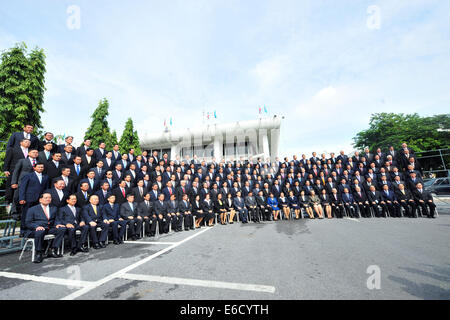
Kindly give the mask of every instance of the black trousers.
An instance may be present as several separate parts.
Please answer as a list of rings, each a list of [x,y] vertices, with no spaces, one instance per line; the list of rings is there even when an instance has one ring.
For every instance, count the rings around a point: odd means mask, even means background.
[[[332,214],[337,218],[343,218],[344,206],[343,204],[339,204],[337,205],[332,206]]]
[[[168,214],[164,215],[163,214],[162,218],[158,216],[158,222],[159,232],[160,234],[169,232],[169,225],[171,222],[171,216]]]
[[[259,221],[259,217],[257,213],[257,207],[254,208],[248,207],[249,216],[250,216],[252,221],[257,222]]]
[[[436,206],[433,202],[429,202],[427,201],[422,203],[417,201],[417,205],[421,207],[423,212],[429,217],[434,217],[435,213],[435,210]]]
[[[108,230],[109,229],[108,225],[107,225],[102,222],[97,222],[97,226],[93,227],[88,224],[89,228],[89,233],[93,243],[96,244],[100,241],[101,242],[105,242],[107,238]],[[95,230],[99,227],[101,228],[100,237],[97,236],[97,231]]]
[[[411,217],[415,217],[417,208],[416,203],[413,201],[408,201],[404,200],[406,201],[401,201],[399,202],[402,207],[403,207],[405,211],[405,215]]]
[[[366,218],[371,216],[370,211],[370,206],[369,204],[361,203],[362,204],[357,203],[357,205],[359,209],[359,211],[362,217],[366,217]]]
[[[184,227],[185,229],[194,227],[194,221],[192,213],[190,214],[185,214],[187,213],[183,214],[184,223]]]
[[[112,230],[113,238],[114,241],[118,241],[124,238],[125,233],[126,231],[127,221],[125,220],[116,220],[116,221],[109,223],[109,229]],[[120,225],[120,229],[119,227]]]
[[[78,225],[74,225],[74,228],[67,228],[68,239],[71,246],[71,249],[80,248],[87,240],[88,233],[89,229],[88,225],[85,225],[82,227]],[[80,238],[78,242],[77,243],[76,236],[76,231],[77,231],[80,230],[81,232]]]
[[[28,237],[30,238],[34,238],[35,244],[35,249],[38,253],[43,251],[43,244],[45,235],[51,234],[56,236],[55,237],[52,242],[51,247],[52,248],[59,248],[64,238],[64,236],[66,232],[66,228],[64,227],[58,228],[58,229],[54,227],[49,227],[51,228],[46,228],[43,230],[38,231],[34,230],[29,230],[28,233]]]
[[[128,237],[132,237],[137,236],[139,235],[142,228],[142,219],[135,218],[133,219],[127,219],[126,222],[128,226]]]
[[[260,220],[269,221],[270,221],[272,213],[272,207],[268,206],[257,206],[256,210]]]
[[[386,213],[388,209],[387,208],[386,204],[382,204],[380,203],[378,204],[371,204],[372,209],[373,208],[376,217],[380,217],[380,216],[386,217]],[[381,208],[382,212],[381,216],[380,214],[378,209],[379,205]]]
[[[156,231],[157,218],[153,216],[143,217],[144,231],[147,236],[148,234],[155,235]]]

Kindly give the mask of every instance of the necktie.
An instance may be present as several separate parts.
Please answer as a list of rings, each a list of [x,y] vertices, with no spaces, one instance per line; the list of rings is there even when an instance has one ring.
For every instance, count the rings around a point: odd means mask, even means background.
[[[80,170],[79,165],[77,163],[76,168],[76,172],[78,176],[80,172]]]
[[[121,188],[122,194],[124,198],[125,196],[125,192],[123,188]]]
[[[48,220],[50,219],[49,213],[48,210],[48,206],[44,207],[44,212]]]
[[[36,163],[36,161],[33,157],[32,162],[33,167],[35,167]]]
[[[97,214],[97,210],[96,206],[93,206],[93,209],[96,216]]]

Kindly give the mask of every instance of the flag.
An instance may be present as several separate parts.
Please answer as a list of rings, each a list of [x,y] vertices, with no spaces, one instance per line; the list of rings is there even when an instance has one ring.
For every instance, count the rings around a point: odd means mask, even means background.
[[[207,118],[209,121],[209,111],[207,114]]]
[[[268,113],[268,111],[265,105],[264,106],[264,112],[267,113]]]
[[[170,117],[170,124],[172,127],[172,117]]]
[[[164,127],[166,127],[166,119],[164,119]]]
[[[217,118],[216,110],[214,110],[214,118]]]
[[[261,107],[259,107],[259,114],[261,114]]]

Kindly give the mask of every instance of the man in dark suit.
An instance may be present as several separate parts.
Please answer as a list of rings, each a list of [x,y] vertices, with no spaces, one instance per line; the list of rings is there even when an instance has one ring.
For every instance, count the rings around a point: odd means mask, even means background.
[[[14,146],[18,146],[20,145],[20,141],[25,138],[29,140],[30,140],[30,148],[37,149],[39,148],[39,141],[37,137],[33,134],[32,133],[34,128],[31,124],[26,124],[23,128],[23,132],[16,132],[11,135],[8,141],[7,145],[7,149],[9,148],[13,148]]]
[[[64,222],[59,219],[57,212],[57,208],[51,206],[51,195],[48,193],[44,193],[39,196],[39,204],[31,207],[28,211],[25,223],[27,227],[25,237],[35,239],[35,248],[37,255],[33,262],[40,263],[43,261],[43,243],[45,235],[50,234],[56,235],[51,246],[51,250],[47,257],[59,258],[63,256],[57,253],[57,249],[61,246],[66,230]]]
[[[89,188],[89,184],[86,182],[85,182],[80,185],[80,189],[76,192],[77,200],[76,206],[80,208],[83,208],[90,203],[89,202],[90,195],[88,192]]]
[[[9,148],[6,151],[3,169],[4,173],[7,178],[5,188],[5,199],[7,203],[12,203],[13,199],[14,189],[11,188],[12,175],[15,169],[16,165],[20,160],[25,159],[28,155],[28,151],[30,144],[30,140],[24,138],[20,143],[20,145]]]
[[[90,148],[89,147],[86,151],[86,154],[81,157],[82,161],[81,160],[81,164],[89,169],[94,168],[96,165],[96,160],[93,154],[94,154],[94,150]]]
[[[150,194],[146,193],[143,198],[143,201],[138,204],[138,215],[143,219],[145,235],[149,237],[155,236],[156,230],[157,218],[156,214],[153,213],[153,204],[150,200]]]
[[[45,191],[46,192],[51,194],[52,198],[51,205],[59,209],[60,208],[65,205],[66,205],[66,201],[69,195],[69,193],[68,192],[64,190],[65,184],[63,179],[62,178],[58,178],[53,181],[53,187]]]
[[[183,216],[180,213],[178,207],[178,201],[174,198],[177,196],[173,193],[170,197],[166,204],[167,210],[167,214],[170,215],[172,227],[172,230],[176,232],[182,231],[182,221]]]
[[[95,249],[106,248],[106,241],[109,228],[109,225],[103,221],[102,212],[102,208],[99,204],[98,196],[92,194],[89,199],[89,204],[85,205],[82,210],[82,213],[84,220],[89,227],[89,231],[93,244],[93,248]],[[97,231],[95,230],[99,227],[101,228],[101,233],[99,238],[97,235]]]
[[[397,200],[395,193],[389,189],[388,185],[383,185],[383,189],[381,193],[383,201],[385,202],[388,209],[391,217],[401,217],[400,209],[400,205],[398,201]]]
[[[53,146],[51,142],[49,142],[43,146],[43,150],[40,150],[38,154],[38,161],[44,163],[45,163],[52,160],[52,154],[55,152],[52,152],[52,148]]]
[[[95,179],[99,180],[99,181],[103,180],[107,171],[104,167],[104,159],[102,160],[97,160],[96,163],[96,167],[93,168],[93,169],[95,173]]]
[[[60,208],[58,211],[60,221],[62,221],[66,228],[69,242],[71,246],[71,251],[70,255],[72,256],[79,252],[87,252],[90,250],[84,245],[87,240],[88,232],[89,228],[86,224],[83,217],[81,212],[81,208],[75,207],[77,200],[76,195],[72,194],[66,199],[66,205]],[[77,242],[76,235],[76,231],[80,230],[81,234],[79,239]]]
[[[412,194],[409,190],[405,188],[405,186],[402,182],[395,191],[397,199],[400,205],[404,208],[405,212],[405,215],[411,218],[413,217],[417,218],[416,211],[417,207]]]
[[[70,168],[70,173],[69,177],[74,180],[73,181],[73,188],[72,193],[73,193],[77,192],[77,188],[81,179],[82,179],[86,176],[87,168],[81,165],[81,157],[79,156],[75,156],[74,159],[74,163],[70,165],[66,165]]]
[[[118,146],[117,144],[113,146],[112,154],[112,158],[113,162],[116,162],[121,159],[122,156],[120,152],[119,151],[119,144]]]
[[[69,194],[74,193],[74,189],[73,182],[74,181],[70,176],[70,168],[68,167],[62,167],[61,170],[61,174],[58,178],[62,178],[65,183],[65,189]]]
[[[60,162],[61,158],[61,154],[59,153],[54,153],[49,161],[45,161],[41,162],[45,164],[45,165],[44,173],[47,175],[52,183],[53,179],[61,175],[61,171],[64,164]]]
[[[154,211],[158,218],[159,233],[161,234],[170,232],[169,231],[169,225],[171,221],[170,220],[171,218],[167,211],[167,205],[165,201],[164,200],[164,194],[160,193],[158,197],[158,200],[153,203],[153,205]]]
[[[81,157],[85,155],[88,148],[89,149],[91,146],[91,140],[89,139],[85,139],[82,146],[78,147],[76,150],[76,155],[77,155]]]
[[[372,185],[367,193],[367,197],[371,206],[373,209],[376,215],[376,217],[380,217],[378,208],[381,207],[382,211],[382,216],[386,217],[386,214],[387,208],[385,200],[384,202],[380,193],[380,192],[375,189],[375,186]]]
[[[48,188],[49,184],[48,177],[42,173],[44,169],[44,164],[37,163],[33,170],[35,171],[26,174],[23,178],[19,186],[18,195],[19,204],[22,205],[21,218],[22,223],[20,233],[23,237],[27,227],[25,223],[28,209],[33,206],[37,205],[40,195]]]
[[[61,154],[61,160],[64,164],[68,166],[74,163],[74,159],[76,155],[75,155],[73,151],[73,147],[70,145],[66,145],[62,151],[61,152],[60,147],[57,152],[60,152]]]
[[[93,194],[96,194],[99,198],[99,204],[103,206],[104,205],[108,202],[109,193],[110,194],[111,194],[110,190],[110,186],[108,182],[106,181],[102,181],[100,185],[100,189]]]
[[[70,151],[72,153],[72,157],[76,155],[76,148],[72,146],[73,140],[73,136],[69,136],[65,138],[65,143],[63,144],[58,145],[58,151],[62,153],[62,155],[65,151],[67,146],[71,146]]]
[[[120,205],[126,202],[127,200],[127,196],[131,191],[126,187],[126,183],[125,180],[120,180],[120,181],[118,185],[113,191],[112,193],[116,196],[116,203]]]
[[[429,217],[427,218],[435,218],[435,212],[436,206],[433,201],[433,198],[430,192],[423,189],[423,187],[422,183],[417,183],[416,188],[413,192],[414,200],[415,198],[416,205],[421,207],[423,212]]]
[[[248,209],[246,208],[244,199],[241,197],[241,193],[242,192],[238,191],[235,198],[234,197],[233,204],[235,209],[239,214],[240,219],[242,222],[243,223],[248,223]]]
[[[38,150],[40,151],[44,151],[42,150],[46,149],[46,145],[50,143],[51,147],[48,147],[50,152],[51,153],[52,153],[56,152],[58,148],[56,143],[53,142],[53,137],[54,139],[53,133],[49,132],[46,132],[44,135],[44,139],[43,141],[39,141],[39,145]]]
[[[355,186],[355,191],[353,195],[354,200],[359,209],[359,211],[362,217],[366,217],[367,218],[371,217],[370,210],[370,204],[367,197],[365,192],[361,190],[360,186]]]
[[[100,181],[96,179],[95,178],[95,173],[94,169],[90,169],[88,173],[86,178],[80,180],[80,186],[81,184],[81,183],[86,182],[89,184],[89,191],[88,189],[89,194],[92,194],[99,190],[100,186]]]
[[[185,231],[192,230],[194,230],[194,222],[192,212],[192,205],[190,204],[188,195],[186,193],[182,195],[182,199],[179,203],[179,211],[182,216],[182,218],[180,218],[184,220],[184,227]]]
[[[105,147],[106,149],[106,144],[104,142],[100,142],[98,148],[94,150],[94,154],[93,155],[94,157],[97,161],[105,158],[106,156],[106,152]]]
[[[121,204],[120,209],[120,214],[121,218],[128,222],[127,223],[129,228],[129,237],[134,241],[141,238],[139,235],[142,228],[142,217],[138,215],[138,205],[134,201],[134,195],[130,193],[127,196],[127,201]]]

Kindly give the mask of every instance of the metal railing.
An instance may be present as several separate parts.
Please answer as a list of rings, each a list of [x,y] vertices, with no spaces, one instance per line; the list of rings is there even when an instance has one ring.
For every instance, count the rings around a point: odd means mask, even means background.
[[[423,171],[424,175],[428,175],[433,174],[437,177],[445,177],[450,176],[450,148],[445,149],[440,149],[420,152],[416,152],[416,159],[419,163]]]

